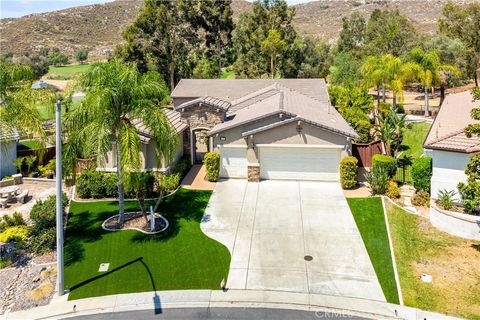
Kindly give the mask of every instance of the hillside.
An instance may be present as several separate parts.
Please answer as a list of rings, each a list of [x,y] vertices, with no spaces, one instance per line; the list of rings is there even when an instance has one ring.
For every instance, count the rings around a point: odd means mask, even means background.
[[[71,55],[77,50],[83,48],[90,50],[90,59],[105,58],[115,45],[122,41],[121,33],[125,26],[134,20],[144,0],[117,0],[105,4],[89,5],[46,13],[29,15],[20,18],[0,20],[0,47],[2,53],[10,52],[16,54],[26,51],[31,51],[43,46],[52,48],[57,47]],[[398,7],[402,13],[412,20],[418,30],[427,33],[434,33],[436,29],[436,19],[440,15],[442,6],[448,0],[430,0],[427,6],[421,1],[406,0],[382,1],[322,0],[294,6],[298,12],[294,22],[299,32],[316,36],[331,41],[336,38],[341,27],[341,19],[357,10],[367,17],[375,8]],[[234,13],[234,20],[237,20],[240,13],[247,11],[251,8],[251,4],[243,0],[234,0],[232,5]],[[461,3],[471,2],[476,0],[460,0]]]

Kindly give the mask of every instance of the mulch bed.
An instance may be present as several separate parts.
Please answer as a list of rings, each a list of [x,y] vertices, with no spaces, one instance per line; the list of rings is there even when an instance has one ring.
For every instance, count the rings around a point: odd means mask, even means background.
[[[141,212],[130,212],[124,214],[125,220],[123,227],[119,224],[118,214],[109,218],[104,222],[105,229],[115,230],[138,229],[148,233],[151,232],[158,232],[163,230],[166,226],[166,220],[162,217],[158,215],[155,215],[155,230],[151,231],[150,224],[151,215],[149,213],[147,216],[148,223],[145,218]]]

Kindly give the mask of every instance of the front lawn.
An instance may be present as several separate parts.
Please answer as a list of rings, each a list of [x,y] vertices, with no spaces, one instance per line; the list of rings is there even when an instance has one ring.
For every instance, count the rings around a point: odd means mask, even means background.
[[[426,123],[415,123],[411,125],[411,128],[407,128],[403,130],[403,140],[400,149],[404,155],[409,156],[413,158],[419,158],[423,153],[423,143],[427,135],[431,125],[432,124],[424,122]]]
[[[199,224],[211,194],[211,191],[203,191],[180,189],[177,193],[165,200],[160,209],[161,213],[168,219],[170,226],[165,232],[155,235],[148,235],[132,230],[116,232],[106,232],[101,227],[102,221],[118,212],[118,202],[90,202],[86,203],[76,202],[71,203],[65,243],[65,286],[71,290],[69,299],[75,299],[113,294],[165,290],[200,289],[220,289],[220,284],[223,278],[227,278],[231,255],[226,247],[203,234]],[[137,210],[137,201],[126,202],[126,211]],[[110,263],[109,272],[98,272],[100,263]]]
[[[388,302],[398,304],[399,300],[392,261],[391,254],[381,198],[379,197],[373,197],[369,198],[348,198],[347,201],[363,240],[385,296]]]
[[[72,64],[74,65],[58,66],[51,66],[50,65],[48,74],[45,76],[49,79],[56,80],[69,80],[80,74],[85,72],[89,68],[89,64]]]
[[[480,270],[478,266],[480,259],[480,242],[462,239],[440,231],[432,226],[428,220],[408,213],[386,201],[387,211],[403,297],[405,305],[422,309],[440,312],[471,319],[480,319]],[[422,273],[431,274],[433,279],[431,283],[423,283],[420,278]]]

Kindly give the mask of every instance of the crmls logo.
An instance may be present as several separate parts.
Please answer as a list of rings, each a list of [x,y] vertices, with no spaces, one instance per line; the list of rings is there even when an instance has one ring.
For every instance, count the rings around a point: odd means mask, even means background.
[[[319,311],[315,311],[315,316],[316,318],[329,319],[343,319],[343,318],[347,319],[351,319],[352,317],[352,316],[344,312],[329,312]]]

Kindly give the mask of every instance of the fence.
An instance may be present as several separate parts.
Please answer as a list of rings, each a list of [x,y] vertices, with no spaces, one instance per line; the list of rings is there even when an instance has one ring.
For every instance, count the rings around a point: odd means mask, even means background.
[[[401,182],[403,184],[407,183],[411,183],[413,182],[412,178],[412,174],[411,171],[412,167],[411,165],[406,165],[402,166],[398,166],[397,169],[396,173],[395,178],[397,182]]]
[[[371,167],[372,163],[372,157],[376,154],[382,154],[382,146],[381,141],[374,141],[368,144],[358,143],[352,143],[352,155],[357,158],[359,162],[358,165],[360,167]]]
[[[41,163],[48,163],[51,159],[55,159],[56,151],[55,147],[48,147],[44,150],[43,157]],[[26,157],[31,155],[38,156],[38,150],[34,149],[17,149],[17,157]]]

